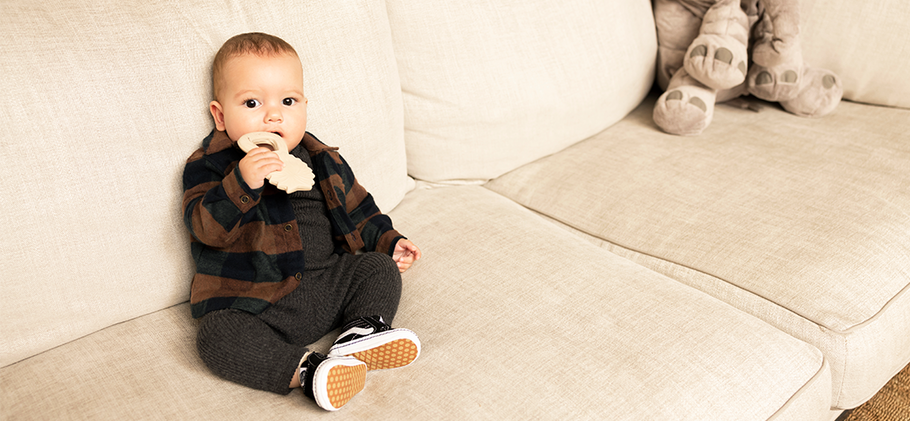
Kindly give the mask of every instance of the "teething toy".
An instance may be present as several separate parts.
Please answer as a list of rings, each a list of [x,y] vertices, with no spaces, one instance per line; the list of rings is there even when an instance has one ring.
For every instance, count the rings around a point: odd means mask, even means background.
[[[314,184],[314,175],[309,166],[298,158],[290,154],[285,143],[281,137],[276,134],[268,132],[254,132],[243,135],[238,141],[238,146],[246,153],[255,148],[262,146],[272,149],[285,164],[284,170],[269,173],[265,178],[279,189],[292,193],[296,191],[306,191],[311,189]]]

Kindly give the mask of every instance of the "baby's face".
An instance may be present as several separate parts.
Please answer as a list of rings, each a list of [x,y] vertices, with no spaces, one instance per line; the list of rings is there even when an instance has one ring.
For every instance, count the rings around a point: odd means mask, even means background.
[[[306,130],[307,116],[307,101],[303,94],[302,68],[298,57],[292,54],[283,54],[272,56],[260,56],[252,54],[247,54],[231,58],[224,64],[222,84],[218,98],[210,103],[210,107],[217,129],[225,131],[232,140],[236,141],[245,134],[260,131],[276,133],[283,138],[290,151],[299,144]]]

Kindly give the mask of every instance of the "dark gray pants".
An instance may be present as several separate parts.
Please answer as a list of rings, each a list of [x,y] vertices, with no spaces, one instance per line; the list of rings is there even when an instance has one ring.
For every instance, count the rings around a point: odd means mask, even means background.
[[[366,253],[360,255],[342,254],[334,265],[326,269],[306,272],[299,287],[258,315],[238,310],[223,310],[212,312],[202,318],[197,337],[197,348],[202,359],[213,372],[224,378],[252,388],[285,394],[292,390],[288,386],[303,355],[308,351],[306,345],[316,341],[326,334],[350,321],[363,316],[380,315],[390,325],[396,313],[401,293],[401,277],[396,264],[388,255],[377,253]]]

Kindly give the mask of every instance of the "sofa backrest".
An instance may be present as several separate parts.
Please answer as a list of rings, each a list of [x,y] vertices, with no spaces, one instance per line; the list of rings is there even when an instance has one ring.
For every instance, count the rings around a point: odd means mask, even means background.
[[[405,126],[409,173],[415,178],[434,182],[455,183],[490,179],[596,134],[617,121],[638,105],[653,83],[656,48],[656,37],[650,0],[596,1],[509,0],[492,2],[485,0],[386,0],[404,96]]]
[[[801,22],[801,39],[804,58],[807,64],[832,70],[840,77],[844,88],[844,99],[878,105],[910,108],[910,54],[907,43],[907,35],[910,31],[910,2],[899,0],[800,0]]]
[[[213,2],[163,2],[139,0],[76,0],[61,2],[5,2],[0,18],[0,87],[8,101],[0,110],[0,161],[3,173],[2,196],[6,198],[0,221],[6,232],[0,244],[0,337],[0,367],[111,325],[188,300],[193,270],[181,206],[183,164],[213,127],[207,106],[211,98],[210,61],[225,39],[244,31],[264,31],[278,35],[294,45],[302,58],[309,106],[309,130],[325,142],[337,146],[385,211],[395,206],[414,182],[407,177],[403,137],[401,92],[384,3],[373,1],[339,2],[334,0]]]

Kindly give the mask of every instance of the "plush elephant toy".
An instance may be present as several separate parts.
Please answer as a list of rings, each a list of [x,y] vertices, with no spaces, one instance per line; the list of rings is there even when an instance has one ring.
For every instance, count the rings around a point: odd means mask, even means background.
[[[799,35],[799,0],[653,0],[659,47],[657,69],[657,83],[664,91],[656,103],[653,113],[654,122],[665,132],[680,135],[698,135],[709,125],[713,117],[715,104],[749,94],[767,101],[778,102],[787,112],[806,117],[818,117],[830,113],[840,101],[843,91],[839,78],[830,71],[806,65],[803,61]]]

